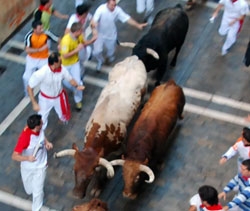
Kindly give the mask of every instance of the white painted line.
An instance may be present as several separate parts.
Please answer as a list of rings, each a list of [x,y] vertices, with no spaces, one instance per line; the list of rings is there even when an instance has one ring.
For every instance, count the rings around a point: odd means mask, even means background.
[[[4,59],[18,63],[23,64],[23,66],[26,62],[25,58],[21,56],[15,55],[13,54],[0,51],[0,58]]]
[[[90,61],[86,61],[84,64],[84,66],[92,70],[96,70],[96,67],[97,63],[95,62]],[[112,69],[114,67],[103,65],[101,69],[101,72],[104,73],[108,74]]]
[[[28,200],[24,199],[20,197],[15,196],[11,194],[0,190],[0,202],[4,203],[13,207],[15,207],[19,209],[21,209],[25,211],[31,210],[32,202]],[[47,211],[52,210],[48,207],[44,206],[41,209],[41,211]],[[55,211],[57,210],[52,209]]]
[[[183,88],[183,89],[185,96],[189,96],[195,98],[206,101],[210,101],[214,103],[231,107],[236,109],[243,110],[250,112],[250,104],[240,101],[238,101],[224,97],[217,95],[212,94],[205,92],[200,91],[188,88]]]
[[[30,101],[29,97],[24,97],[20,102],[5,119],[1,122],[0,127],[0,136],[2,135],[9,126],[18,116],[30,102]],[[37,94],[39,90],[37,86],[34,90],[34,95],[36,95]]]
[[[97,86],[101,88],[105,87],[107,84],[109,82],[101,79],[98,79],[94,77],[88,76],[86,75],[84,78],[84,82],[88,83],[89,84]]]
[[[14,47],[19,49],[23,49],[24,51],[25,47],[25,46],[24,42],[22,42],[15,40],[12,39],[10,40],[5,44],[11,47]]]
[[[234,124],[238,125],[245,126],[248,124],[243,117],[241,117],[237,116],[222,112],[217,111],[203,107],[198,106],[186,103],[184,108],[184,112],[185,111],[193,113],[204,116],[222,121],[225,121]]]

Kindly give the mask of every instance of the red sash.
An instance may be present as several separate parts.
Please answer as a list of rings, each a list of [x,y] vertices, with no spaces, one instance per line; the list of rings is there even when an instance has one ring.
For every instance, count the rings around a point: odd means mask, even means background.
[[[43,97],[50,99],[55,99],[59,97],[60,97],[60,102],[63,118],[63,120],[68,121],[70,119],[71,115],[69,102],[67,92],[63,89],[61,93],[58,96],[54,97],[47,96],[45,93],[41,92],[40,92]]]
[[[240,26],[237,33],[239,33],[241,31],[244,20],[245,19],[241,19],[239,22]]]

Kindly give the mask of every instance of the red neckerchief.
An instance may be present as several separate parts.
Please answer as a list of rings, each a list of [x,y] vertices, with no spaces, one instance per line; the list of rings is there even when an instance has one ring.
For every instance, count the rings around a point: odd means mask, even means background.
[[[248,181],[249,177],[248,177],[241,175],[242,178],[246,181]]]
[[[38,10],[43,11],[47,11],[45,12],[51,13],[50,8],[46,8],[45,6],[41,5],[40,5],[38,9]]]
[[[236,2],[238,0],[232,0],[232,3]]]
[[[52,72],[56,73],[60,73],[62,69],[61,65],[59,68],[54,69],[53,70],[49,64],[49,66]]]
[[[83,25],[85,23],[86,17],[84,19],[80,20],[80,16],[77,14],[78,21]]]
[[[223,207],[222,206],[218,204],[219,205],[213,205],[208,207],[204,205],[199,206],[202,208],[206,208],[208,210],[221,210]]]

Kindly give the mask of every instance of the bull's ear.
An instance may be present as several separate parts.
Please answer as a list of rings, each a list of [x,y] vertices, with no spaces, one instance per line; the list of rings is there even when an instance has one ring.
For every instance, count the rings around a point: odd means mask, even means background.
[[[72,145],[72,149],[75,149],[76,151],[80,151],[79,150],[76,144],[74,142]]]
[[[149,164],[148,163],[148,158],[146,158],[143,163],[145,165]]]
[[[104,157],[104,148],[102,147],[99,153],[99,157]]]

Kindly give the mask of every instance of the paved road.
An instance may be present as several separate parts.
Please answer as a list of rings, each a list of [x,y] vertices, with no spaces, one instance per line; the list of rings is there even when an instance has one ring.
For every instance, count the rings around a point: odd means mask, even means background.
[[[245,68],[242,63],[243,55],[250,35],[245,26],[237,43],[225,57],[220,57],[220,50],[223,40],[218,34],[219,18],[211,25],[208,20],[213,10],[211,7],[199,5],[193,10],[188,13],[190,20],[190,28],[176,68],[169,70],[165,78],[171,77],[184,87],[187,100],[183,120],[179,122],[169,142],[171,143],[166,153],[166,160],[164,169],[157,173],[156,180],[153,184],[144,185],[140,195],[133,201],[122,198],[123,183],[120,168],[116,169],[116,175],[107,185],[100,198],[106,201],[112,211],[129,210],[152,210],[156,211],[165,210],[187,210],[189,197],[195,193],[199,186],[205,184],[214,185],[219,191],[225,185],[226,181],[236,173],[236,161],[232,160],[223,167],[218,167],[218,160],[220,156],[234,141],[240,134],[242,128],[245,123],[242,118],[250,112],[249,108],[250,98],[248,93],[249,79],[249,68]],[[33,112],[30,105],[23,98],[23,90],[21,77],[23,73],[25,53],[19,48],[24,35],[29,29],[31,23],[27,23],[15,37],[0,50],[0,66],[7,68],[0,76],[0,85],[1,111],[0,116],[1,128],[6,117],[17,116],[0,136],[1,167],[0,176],[0,190],[4,193],[12,194],[25,200],[23,203],[31,200],[24,192],[20,178],[19,167],[18,163],[11,161],[11,154],[17,138],[25,123],[27,116]],[[74,141],[79,147],[83,147],[84,127],[99,95],[102,88],[107,80],[107,72],[109,67],[105,68],[101,74],[96,74],[91,67],[94,62],[88,64],[86,82],[86,90],[84,94],[84,106],[82,112],[73,111],[72,119],[68,125],[64,126],[58,124],[56,113],[52,112],[49,121],[47,135],[54,144],[54,152],[70,147]],[[87,201],[91,198],[88,194],[86,198],[82,200],[74,198],[71,191],[74,184],[72,167],[74,161],[70,158],[63,158],[57,161],[52,158],[53,152],[49,152],[49,165],[45,191],[45,206],[58,210],[67,211],[77,204]],[[139,39],[141,33],[126,25],[119,24],[119,39],[123,41],[135,41]],[[54,0],[55,4],[60,11],[72,13],[74,9],[73,3],[65,0]],[[127,1],[121,0],[120,5],[137,19],[141,18],[135,14],[134,1]],[[63,31],[66,23],[60,20],[52,19],[52,26],[59,34]],[[162,7],[174,5],[177,1],[156,1],[156,6],[154,14]],[[116,63],[131,53],[129,49],[118,48]],[[6,205],[0,204],[1,210],[16,210]],[[11,205],[23,207],[21,202],[15,203],[14,198]],[[99,3],[104,1],[94,1],[93,11]],[[19,103],[18,109],[8,116]],[[249,25],[249,17],[244,24]],[[73,102],[72,95],[70,101]]]

